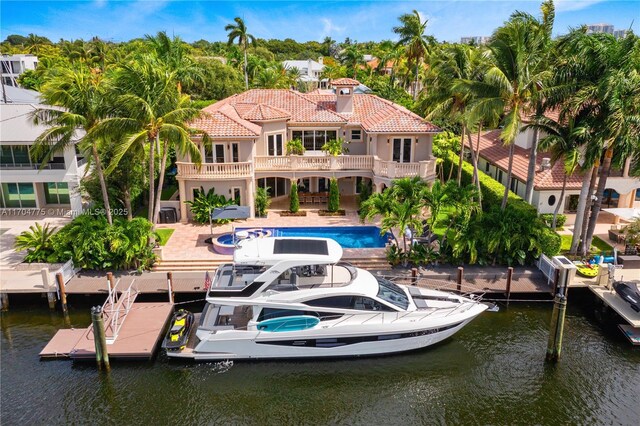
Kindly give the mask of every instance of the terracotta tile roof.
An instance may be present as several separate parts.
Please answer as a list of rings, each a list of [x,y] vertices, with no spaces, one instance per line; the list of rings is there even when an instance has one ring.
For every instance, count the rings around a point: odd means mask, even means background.
[[[279,89],[254,89],[229,97],[207,107],[202,111],[210,115],[194,122],[193,126],[207,131],[215,129],[216,133],[208,133],[212,136],[249,136],[243,132],[260,135],[260,126],[252,122],[283,118],[289,119],[289,125],[321,124],[338,125],[352,124],[362,126],[366,132],[384,133],[388,132],[417,133],[429,133],[440,132],[439,128],[403,107],[371,94],[353,94],[353,113],[344,115],[336,113],[336,98],[334,93],[325,91],[316,91],[304,94],[296,91]],[[232,134],[221,133],[227,127]]]
[[[340,79],[331,80],[331,85],[336,86],[356,86],[360,85],[360,82],[354,79],[348,78],[338,78]]]
[[[191,127],[204,131],[211,137],[252,137],[259,136],[261,132],[260,126],[245,120],[240,117],[235,109],[229,105],[222,105],[217,108],[212,108],[208,107],[203,110],[203,116],[190,123]]]
[[[280,108],[274,107],[264,104],[244,104],[250,107],[241,113],[239,108],[240,104],[233,105],[243,119],[251,121],[263,121],[283,119],[287,119],[291,118],[291,113]]]
[[[501,129],[497,129],[481,133],[480,141],[479,156],[485,159],[505,172],[507,171],[509,158],[509,146],[504,146],[500,138]],[[534,184],[534,189],[539,190],[561,190],[564,176],[563,164],[562,161],[557,161],[547,170],[541,170],[542,158],[551,158],[551,154],[544,152],[539,152],[536,159],[536,168]],[[516,145],[514,148],[514,154],[512,172],[514,177],[526,183],[528,175],[529,150]],[[570,176],[567,181],[566,189],[580,189],[582,184],[583,177],[581,173],[577,172]],[[474,147],[477,141],[477,133],[472,136]],[[468,148],[468,139],[464,143]]]

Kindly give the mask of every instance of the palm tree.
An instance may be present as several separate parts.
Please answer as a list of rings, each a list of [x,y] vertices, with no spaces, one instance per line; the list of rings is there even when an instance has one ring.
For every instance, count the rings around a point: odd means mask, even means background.
[[[73,69],[59,68],[52,70],[50,79],[41,88],[41,98],[44,104],[64,108],[62,109],[40,109],[35,111],[33,115],[34,123],[49,126],[34,142],[31,151],[33,158],[41,162],[43,167],[52,159],[54,155],[72,144],[79,138],[76,145],[86,153],[86,157],[91,157],[100,182],[107,223],[112,224],[110,204],[102,166],[98,150],[100,138],[93,135],[92,131],[100,122],[105,115],[106,109],[105,86],[103,74],[92,72],[85,66],[80,66]],[[78,130],[83,132],[84,136],[78,136]]]
[[[577,250],[578,240],[582,239],[582,253],[586,254],[590,245],[612,162],[618,164],[639,150],[637,141],[640,136],[640,127],[637,123],[640,119],[640,68],[637,59],[639,45],[637,36],[631,35],[620,41],[607,34],[586,34],[586,27],[573,31],[559,41],[554,77],[554,87],[547,92],[546,97],[551,105],[566,105],[571,114],[588,117],[592,130],[586,150],[588,164],[601,163],[595,198],[589,218],[590,192],[580,191],[584,197],[579,204],[577,218],[583,218],[582,230],[576,222],[572,250]],[[596,167],[594,167],[591,188],[595,182]],[[587,176],[583,188],[587,187]]]
[[[568,177],[574,173],[579,165],[580,153],[579,149],[585,142],[590,130],[583,116],[577,119],[563,112],[557,122],[545,117],[541,118],[538,122],[525,126],[525,129],[530,128],[543,132],[547,135],[540,141],[540,145],[543,150],[551,150],[551,162],[563,161],[564,169],[562,189],[560,196],[553,214],[552,228],[555,230],[557,217],[560,207],[565,196],[566,186]]]
[[[434,56],[433,60],[432,71],[429,75],[429,84],[430,90],[421,102],[427,113],[426,119],[445,118],[460,125],[462,129],[457,181],[461,185],[464,140],[466,135],[469,140],[470,148],[473,154],[474,172],[474,180],[477,184],[479,190],[479,181],[477,169],[477,159],[471,138],[471,133],[468,128],[470,106],[474,97],[473,91],[467,90],[464,82],[470,82],[479,81],[486,66],[486,51],[471,46],[458,44],[448,46]]]
[[[353,71],[353,79],[357,78],[357,72],[359,67],[364,63],[364,59],[362,51],[358,45],[355,43],[349,45],[343,49],[340,53],[340,60],[342,64],[346,66]]]
[[[92,134],[103,136],[111,135],[120,138],[120,142],[114,150],[109,169],[114,169],[124,155],[139,152],[149,146],[149,220],[154,226],[157,221],[160,207],[160,199],[169,149],[173,145],[178,153],[190,155],[193,162],[199,164],[202,159],[197,145],[191,138],[193,130],[188,127],[187,123],[200,115],[200,110],[192,107],[189,97],[178,93],[176,75],[148,58],[143,62],[124,65],[116,71],[111,96],[114,103],[118,105],[112,116],[104,120],[93,130]],[[158,187],[156,191],[155,180],[156,149],[160,150],[161,160]]]
[[[422,222],[419,217],[420,211],[420,206],[414,204],[409,201],[405,201],[400,203],[393,203],[389,212],[383,218],[381,224],[381,232],[387,232],[395,228],[401,232],[403,237],[403,252],[407,252],[406,234],[405,229],[413,229],[420,233],[422,229]]]
[[[34,225],[30,226],[28,231],[24,231],[15,239],[14,248],[17,250],[27,250],[29,254],[24,258],[29,262],[45,262],[47,259],[54,251],[52,240],[52,236],[55,234],[56,228],[50,228],[50,224],[46,223],[43,227],[37,221]]]
[[[537,93],[540,89],[539,82],[544,81],[550,74],[545,68],[546,60],[542,54],[546,40],[540,32],[535,30],[540,26],[534,18],[524,19],[521,14],[516,13],[504,26],[496,30],[488,47],[491,51],[492,65],[487,69],[481,82],[467,82],[467,88],[475,92],[477,98],[471,109],[472,120],[478,122],[482,120],[492,122],[499,120],[502,130],[500,137],[505,145],[509,146],[509,158],[506,184],[501,209],[506,209],[512,173],[514,146],[514,142],[523,124],[523,117],[530,115],[532,102],[538,97]]]
[[[406,46],[406,53],[410,63],[415,64],[415,79],[413,93],[414,101],[417,97],[420,64],[422,60],[428,52],[430,44],[432,44],[433,38],[424,34],[428,20],[423,21],[417,11],[413,10],[412,14],[404,14],[399,17],[401,25],[393,28],[393,31],[401,37],[396,46],[402,45]]]
[[[247,67],[247,43],[250,42],[255,46],[255,37],[247,32],[247,28],[242,18],[237,17],[233,19],[237,25],[229,24],[225,26],[225,31],[228,31],[228,44],[232,45],[237,38],[238,45],[242,47],[244,54],[244,68],[243,66],[245,81],[245,89],[249,89]]]
[[[203,71],[200,65],[189,56],[187,51],[188,45],[179,37],[170,38],[165,31],[160,31],[155,36],[145,35],[145,41],[154,53],[158,60],[166,66],[168,70],[175,73],[178,84],[178,89],[181,93],[183,85],[188,85],[197,82],[203,82]]]

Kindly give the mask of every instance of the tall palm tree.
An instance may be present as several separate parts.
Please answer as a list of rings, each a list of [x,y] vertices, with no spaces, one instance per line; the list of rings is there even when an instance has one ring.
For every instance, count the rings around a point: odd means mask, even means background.
[[[242,47],[244,54],[244,66],[243,66],[245,81],[245,89],[249,89],[247,67],[247,44],[249,42],[255,45],[255,37],[249,33],[243,19],[239,17],[235,17],[234,20],[237,24],[229,24],[225,26],[225,29],[228,33],[228,44],[232,45],[237,38],[238,45]]]
[[[474,91],[477,98],[472,108],[473,121],[499,121],[502,128],[500,137],[505,145],[509,147],[509,158],[506,184],[501,209],[506,209],[512,173],[514,146],[515,140],[523,124],[523,117],[530,115],[532,102],[538,97],[537,93],[540,89],[539,83],[549,77],[549,71],[545,69],[546,60],[542,54],[546,39],[537,31],[538,23],[534,18],[525,19],[517,13],[503,26],[496,30],[488,47],[491,51],[492,65],[487,69],[482,82],[468,82],[468,88]]]
[[[187,123],[200,115],[200,110],[192,107],[188,96],[180,94],[177,89],[176,75],[149,58],[141,63],[135,62],[121,66],[115,74],[111,95],[113,102],[119,107],[113,111],[113,116],[102,121],[91,133],[100,136],[110,135],[121,139],[114,151],[109,169],[113,169],[124,155],[139,152],[148,146],[149,158],[149,220],[154,226],[157,221],[160,207],[160,199],[169,149],[173,145],[178,153],[190,155],[193,162],[200,164],[201,155],[197,145],[191,138],[192,132]],[[155,172],[156,152],[159,148],[161,160],[157,190],[155,184]]]
[[[486,57],[486,51],[471,46],[457,44],[447,46],[436,54],[433,59],[432,68],[428,78],[430,90],[422,100],[421,104],[427,113],[427,119],[440,118],[445,118],[460,125],[462,129],[457,181],[461,185],[464,140],[467,135],[474,158],[474,180],[479,187],[479,181],[477,169],[477,159],[471,138],[471,133],[468,128],[470,117],[470,107],[474,98],[474,92],[466,89],[465,82],[472,82],[480,80],[487,64]]]
[[[552,228],[556,230],[556,222],[560,207],[565,197],[567,180],[576,170],[579,164],[580,156],[580,149],[585,143],[590,130],[585,118],[583,117],[576,118],[563,112],[557,121],[545,117],[541,118],[538,122],[525,126],[525,129],[530,128],[543,132],[547,135],[540,142],[540,147],[544,150],[551,150],[551,162],[563,161],[563,181],[561,193],[553,214]]]
[[[586,34],[586,28],[580,28],[563,37],[558,44],[558,58],[555,65],[554,86],[547,94],[548,102],[557,105],[566,105],[572,114],[588,116],[592,130],[586,152],[590,164],[600,162],[595,200],[592,204],[588,192],[579,205],[578,218],[583,218],[582,230],[576,223],[572,245],[572,250],[577,249],[578,240],[582,240],[582,253],[586,254],[590,246],[612,162],[618,165],[639,150],[638,142],[640,135],[640,63],[636,59],[640,53],[640,44],[638,37],[632,34],[620,41],[607,34]],[[595,182],[596,175],[590,181]]]
[[[422,222],[420,218],[420,206],[413,204],[407,200],[403,202],[392,204],[391,209],[383,218],[381,222],[381,232],[387,232],[393,229],[397,229],[402,233],[403,241],[403,251],[407,253],[406,229],[413,229],[420,233],[422,229]]]
[[[423,21],[417,11],[413,10],[412,14],[404,14],[399,17],[401,25],[393,28],[394,33],[398,34],[400,38],[397,44],[406,46],[406,53],[410,62],[415,65],[415,77],[413,93],[414,100],[417,98],[419,73],[421,62],[427,53],[429,49],[430,44],[432,44],[433,38],[424,34],[428,20]]]
[[[106,114],[105,80],[102,73],[91,72],[86,66],[79,66],[73,69],[63,68],[52,69],[49,80],[41,88],[41,99],[44,104],[59,107],[63,109],[39,109],[34,112],[33,117],[34,123],[49,126],[34,142],[31,152],[34,159],[41,161],[43,166],[52,159],[54,155],[72,144],[77,140],[77,146],[86,153],[86,157],[93,159],[94,167],[99,179],[107,222],[112,225],[112,218],[107,188],[98,149],[101,137],[94,136],[92,132]]]

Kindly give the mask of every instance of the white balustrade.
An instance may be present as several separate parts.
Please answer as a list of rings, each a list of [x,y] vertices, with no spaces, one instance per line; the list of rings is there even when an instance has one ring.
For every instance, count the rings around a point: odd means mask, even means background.
[[[238,162],[236,163],[202,163],[199,168],[195,163],[177,163],[178,169],[178,176],[181,177],[196,179],[209,178],[214,178],[227,179],[251,177],[252,173],[252,162]]]

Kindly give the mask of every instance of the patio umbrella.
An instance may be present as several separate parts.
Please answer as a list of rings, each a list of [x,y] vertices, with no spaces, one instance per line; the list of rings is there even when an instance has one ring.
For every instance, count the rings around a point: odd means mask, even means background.
[[[631,221],[640,218],[640,208],[608,208],[602,210],[615,215],[624,220]]]

